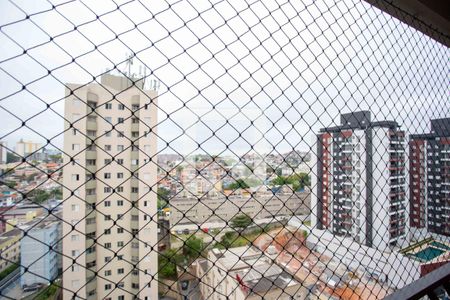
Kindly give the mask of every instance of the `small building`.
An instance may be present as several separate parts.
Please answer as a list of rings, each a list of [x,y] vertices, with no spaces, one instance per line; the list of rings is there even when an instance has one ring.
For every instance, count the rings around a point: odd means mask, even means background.
[[[40,283],[47,284],[57,277],[61,266],[60,248],[61,232],[61,222],[54,218],[47,218],[45,219],[40,219],[36,222],[32,222],[22,229],[28,233],[20,240],[21,248],[21,252],[20,256],[22,268],[21,281],[20,283],[22,287],[28,286]],[[28,270],[25,272],[25,267]]]
[[[23,234],[21,230],[15,229],[0,235],[0,273],[4,271],[7,268],[19,262],[20,256],[20,240]]]
[[[252,300],[257,299],[303,299],[305,295],[306,291],[305,287],[291,275],[285,271],[279,266],[268,256],[258,249],[250,246],[244,246],[225,250],[213,249],[208,254],[208,259],[197,261],[197,267],[196,274],[200,282],[200,290],[204,299],[248,299]]]

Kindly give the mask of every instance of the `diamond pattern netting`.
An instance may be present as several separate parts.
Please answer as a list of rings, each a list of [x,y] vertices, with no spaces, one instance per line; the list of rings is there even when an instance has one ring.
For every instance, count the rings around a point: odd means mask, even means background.
[[[427,182],[416,192],[416,161],[411,158],[416,146],[413,135],[430,133],[430,119],[443,119],[442,131],[448,130],[448,48],[365,2],[353,0],[289,1],[87,1],[49,1],[30,2],[8,0],[1,3],[0,40],[0,116],[3,121],[0,132],[1,193],[0,226],[3,241],[0,260],[1,298],[14,299],[28,294],[30,298],[43,299],[60,296],[66,299],[152,299],[156,297],[284,299],[315,297],[351,299],[381,298],[418,279],[431,257],[419,257],[426,245],[442,254],[432,261],[440,263],[448,259],[448,202],[448,135],[441,135],[436,145],[430,136],[416,136],[443,153],[434,167],[422,151],[423,172],[439,172],[438,193],[430,193],[436,184]],[[412,200],[417,193],[425,201],[419,209]],[[423,24],[434,36],[449,37]],[[426,206],[438,196],[441,206]]]

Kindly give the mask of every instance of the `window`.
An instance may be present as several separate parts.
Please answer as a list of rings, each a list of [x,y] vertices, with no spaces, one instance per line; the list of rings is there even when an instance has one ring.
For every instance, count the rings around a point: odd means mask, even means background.
[[[121,220],[123,218],[123,214],[117,214],[117,220]]]
[[[111,163],[111,159],[105,159],[104,162],[105,165],[109,165]]]
[[[125,300],[125,299],[124,295],[119,295],[118,298],[118,300]]]
[[[145,153],[149,153],[151,148],[150,149],[150,145],[144,145],[144,151]]]
[[[118,119],[118,123],[120,124],[124,123],[124,118],[120,117]]]
[[[146,208],[147,205],[147,201],[144,201],[144,205]]]
[[[119,131],[117,135],[117,137],[122,138],[124,137],[124,132],[123,131]]]
[[[116,285],[120,288],[123,288],[124,286],[124,282],[120,282]]]
[[[124,110],[125,109],[125,105],[123,104],[118,104],[118,110]]]
[[[132,123],[132,124],[136,124],[139,123],[139,119],[134,117],[134,118],[131,119]]]
[[[104,218],[105,221],[110,221],[111,220],[111,216],[109,215],[105,215]]]
[[[117,206],[123,206],[123,200],[118,200],[117,202]]]
[[[72,280],[71,282],[72,288],[77,289],[75,288],[79,288],[80,282],[79,280]]]
[[[117,227],[117,233],[120,234],[124,232],[124,228],[119,227],[118,229]]]
[[[110,110],[112,109],[112,103],[106,103],[105,105],[105,109]]]
[[[123,255],[118,255],[117,258],[119,260],[123,260]]]
[[[131,161],[131,165],[138,165],[139,164],[139,160],[135,159],[134,159],[132,160]]]
[[[123,268],[119,268],[117,271],[118,274],[124,274],[124,269]]]
[[[77,257],[79,255],[80,251],[78,250],[73,250],[71,251],[72,257]]]
[[[112,274],[111,270],[105,270],[104,275],[106,276],[110,276]]]
[[[109,249],[111,248],[111,243],[107,242],[109,243],[105,243],[104,246],[104,248]]]
[[[110,207],[111,206],[111,202],[108,200],[106,201],[104,201],[104,206],[106,207]]]
[[[139,137],[139,132],[137,131],[133,131],[132,133],[131,131],[131,136],[134,137]]]
[[[111,151],[111,145],[105,145],[104,148],[105,151]]]
[[[132,110],[135,111],[139,109],[139,104],[132,104]]]
[[[79,174],[72,174],[72,181],[79,181],[80,177]]]
[[[117,164],[122,165],[123,165],[124,161],[123,159],[117,159]]]
[[[119,186],[117,189],[117,192],[123,192],[123,186]]]
[[[137,187],[132,187],[131,189],[131,193],[138,193],[139,192],[139,188]]]
[[[111,284],[105,284],[104,289],[106,290],[110,290],[111,288]]]
[[[71,235],[71,241],[79,241],[79,235],[77,234],[73,234],[75,235]]]
[[[80,144],[72,144],[72,150],[75,151],[79,151],[80,149]]]
[[[117,145],[117,151],[123,151],[124,150],[124,146],[122,145]]]
[[[104,179],[110,179],[111,177],[111,173],[104,173]]]
[[[123,178],[123,173],[119,172],[121,173],[117,173],[117,178],[119,179]]]
[[[77,204],[72,204],[71,207],[72,211],[77,212],[79,211],[79,205]]]
[[[104,187],[104,193],[111,193],[112,190],[111,187]]]
[[[123,241],[119,241],[118,243],[117,241],[117,247],[123,247],[124,246],[124,242]]]
[[[111,257],[110,256],[106,256],[104,259],[105,262],[107,262],[111,261]]]
[[[106,122],[111,123],[112,123],[112,118],[110,117],[105,117]]]
[[[111,131],[105,131],[105,135],[103,136],[107,137],[110,137],[111,135]]]
[[[105,229],[104,232],[105,235],[107,235],[111,234],[111,229]]]

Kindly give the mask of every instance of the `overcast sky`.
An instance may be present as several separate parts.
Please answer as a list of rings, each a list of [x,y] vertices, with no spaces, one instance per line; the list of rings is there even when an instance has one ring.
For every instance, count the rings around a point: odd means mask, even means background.
[[[307,149],[313,145],[313,134],[323,127],[339,123],[339,112],[348,112],[358,109],[370,109],[377,120],[395,120],[410,133],[428,131],[430,118],[449,117],[449,52],[447,48],[363,2],[347,0],[293,1],[120,1],[96,0],[71,1],[3,0],[0,4],[0,140],[6,140],[10,148],[21,138],[45,144],[48,138],[55,147],[62,147],[64,83],[90,83],[92,77],[115,67],[126,71],[124,60],[132,52],[136,53],[132,72],[139,73],[139,65],[146,66],[150,78],[160,81],[158,125],[160,151],[188,153],[196,150],[198,142],[211,154],[221,153],[228,146],[232,150],[240,154],[253,148],[262,153],[276,147],[277,151],[288,151],[294,148]]]

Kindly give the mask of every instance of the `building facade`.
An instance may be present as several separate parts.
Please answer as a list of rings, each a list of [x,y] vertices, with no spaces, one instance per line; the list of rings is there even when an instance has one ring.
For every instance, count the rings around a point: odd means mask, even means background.
[[[20,240],[23,236],[23,232],[19,229],[15,229],[8,232],[4,233],[0,235],[0,272],[2,272],[6,269],[10,267],[19,263],[20,257]]]
[[[22,138],[20,141],[16,143],[16,147],[15,150],[16,154],[20,156],[21,157],[25,157],[39,150],[41,146],[39,143],[37,143],[30,141],[24,141]]]
[[[7,161],[7,155],[6,142],[2,141],[0,141],[0,164],[5,164]]]
[[[157,256],[152,247],[157,246],[156,185],[156,154],[157,91],[147,89],[143,80],[132,81],[124,77],[106,74],[101,76],[101,84],[91,83],[87,85],[69,84],[66,90],[65,108],[66,128],[64,136],[64,183],[63,230],[63,271],[63,299],[71,299],[75,296],[81,299],[157,299]]]
[[[196,260],[196,277],[199,278],[199,289],[204,299],[222,300],[229,299],[243,300],[270,299],[270,300],[281,299],[285,300],[292,299],[305,299],[306,291],[306,287],[275,263],[275,256],[270,256],[256,248],[245,246],[225,250],[213,249],[208,252],[208,259]]]
[[[450,118],[440,119],[431,120],[431,132],[426,134],[415,134],[410,136],[409,148],[410,158],[410,176],[409,180],[410,188],[410,227],[417,229],[425,229],[426,231],[441,235],[450,236]]]
[[[21,277],[20,282],[22,287],[29,286],[39,283],[48,284],[58,276],[61,265],[61,257],[59,253],[61,252],[60,244],[61,236],[61,223],[54,218],[50,219],[46,219],[40,220],[38,224],[29,228],[21,228],[28,233],[20,240],[21,246],[20,261],[22,266],[26,268],[26,273],[24,268],[21,269]]]
[[[176,225],[185,224],[201,224],[205,222],[227,222],[237,215],[241,214],[245,214],[249,216],[253,219],[260,219],[278,216],[309,215],[310,211],[310,200],[311,194],[309,190],[293,193],[291,189],[291,193],[286,193],[258,192],[252,195],[245,195],[206,197],[199,199],[195,197],[177,197],[170,199],[170,223],[171,227]]]
[[[407,222],[405,180],[405,164],[404,133],[395,121],[385,121],[373,122],[369,111],[360,111],[341,115],[341,125],[335,127],[323,128],[317,136],[317,197],[313,198],[312,207],[316,207],[316,213],[313,213],[312,222],[317,224],[317,229],[327,229],[339,236],[351,237],[356,241],[369,247],[384,248],[401,244],[407,237]]]

